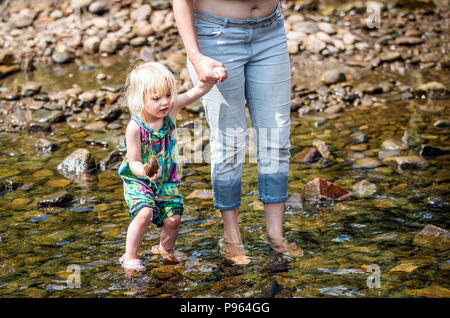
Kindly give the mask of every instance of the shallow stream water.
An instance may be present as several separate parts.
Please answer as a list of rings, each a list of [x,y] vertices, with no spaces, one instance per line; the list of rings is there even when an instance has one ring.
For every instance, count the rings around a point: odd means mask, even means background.
[[[4,191],[0,197],[0,297],[327,297],[416,297],[418,290],[437,285],[449,289],[448,273],[450,258],[448,252],[417,246],[412,243],[416,234],[428,224],[450,229],[448,214],[450,154],[427,159],[429,166],[425,169],[404,171],[384,164],[372,170],[356,167],[353,160],[362,156],[377,157],[382,141],[393,138],[400,140],[405,130],[411,129],[418,133],[423,142],[441,148],[449,148],[448,130],[433,127],[435,120],[449,118],[448,100],[409,99],[393,98],[369,106],[352,107],[339,114],[292,115],[291,138],[293,155],[312,144],[314,139],[324,140],[337,160],[330,164],[291,162],[289,192],[292,197],[285,214],[285,236],[304,249],[304,257],[296,259],[275,254],[260,237],[265,231],[265,217],[257,198],[257,181],[256,164],[248,163],[244,166],[240,222],[243,239],[253,261],[247,266],[233,266],[224,261],[217,246],[223,232],[220,214],[214,207],[211,199],[186,199],[181,228],[176,247],[187,255],[187,259],[178,265],[166,264],[150,252],[151,246],[158,243],[159,232],[154,226],[146,235],[140,252],[148,271],[129,275],[118,265],[118,258],[123,254],[129,217],[122,195],[122,183],[116,171],[97,171],[94,177],[77,182],[65,178],[55,169],[65,157],[77,148],[86,148],[92,152],[97,163],[112,150],[107,146],[111,136],[123,136],[123,129],[95,134],[71,127],[64,123],[53,125],[54,131],[49,135],[25,133],[0,133],[0,180],[16,180],[21,186],[12,192]],[[376,185],[376,193],[364,196],[354,195],[345,201],[318,207],[295,200],[303,185],[318,176],[350,190],[353,185],[364,179]],[[37,67],[33,79],[43,84],[43,90],[69,88],[72,82],[83,83],[85,89],[95,87],[95,71],[74,65],[49,69]],[[210,166],[206,163],[184,165],[181,192],[186,197],[195,190],[210,189]],[[36,204],[43,196],[63,189],[75,195],[73,203],[65,208],[38,208]],[[35,141],[42,136],[58,143],[59,149],[51,154],[36,154]],[[103,66],[108,74],[123,74],[110,82],[120,85],[127,67],[127,57],[119,57],[120,63]],[[350,135],[356,131],[364,133],[369,139],[361,148]],[[372,286],[373,268],[379,269],[379,286]],[[294,81],[309,73],[307,68],[294,71]],[[70,275],[80,273],[79,288],[71,284]],[[178,125],[198,117],[184,112]],[[437,197],[445,206],[428,204]],[[391,269],[403,264],[409,270],[396,271]],[[9,83],[14,86],[22,80],[19,75]],[[404,153],[416,153],[415,147],[411,147]]]

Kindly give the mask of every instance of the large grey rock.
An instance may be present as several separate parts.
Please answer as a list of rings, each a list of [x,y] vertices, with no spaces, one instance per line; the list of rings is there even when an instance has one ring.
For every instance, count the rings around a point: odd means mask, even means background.
[[[434,225],[428,224],[421,232],[416,235],[413,241],[414,245],[431,248],[444,251],[450,249],[450,234],[445,230]]]
[[[95,160],[91,153],[87,150],[82,148],[75,151],[67,157],[59,164],[57,168],[59,172],[69,179],[76,179],[86,173],[93,173],[96,167]]]

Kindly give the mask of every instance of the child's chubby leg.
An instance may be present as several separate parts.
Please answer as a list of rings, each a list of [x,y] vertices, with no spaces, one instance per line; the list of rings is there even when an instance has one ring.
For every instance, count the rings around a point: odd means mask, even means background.
[[[137,270],[145,270],[145,266],[141,265],[142,262],[138,259],[138,250],[142,243],[143,238],[147,229],[151,223],[153,216],[153,209],[149,207],[143,207],[137,214],[133,219],[128,228],[127,234],[126,245],[126,249],[125,253],[121,258],[121,262],[126,265],[128,264],[132,267]]]
[[[178,262],[186,256],[182,253],[177,251],[177,255],[174,254],[175,250],[174,249],[175,243],[178,235],[180,224],[181,219],[181,215],[176,214],[172,216],[164,219],[160,234],[160,244],[152,247],[152,252],[156,254],[160,254],[166,260],[172,262]]]

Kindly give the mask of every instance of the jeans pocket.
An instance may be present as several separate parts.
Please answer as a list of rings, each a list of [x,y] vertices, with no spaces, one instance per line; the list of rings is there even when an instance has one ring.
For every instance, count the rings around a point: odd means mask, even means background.
[[[220,36],[223,32],[224,29],[223,26],[217,25],[210,25],[212,26],[200,24],[196,24],[195,29],[197,37],[201,37],[214,38]]]

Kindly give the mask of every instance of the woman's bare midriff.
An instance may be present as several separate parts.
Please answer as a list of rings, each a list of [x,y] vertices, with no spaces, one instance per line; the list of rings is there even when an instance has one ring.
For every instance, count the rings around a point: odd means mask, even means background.
[[[279,1],[277,0],[194,0],[194,9],[206,13],[231,19],[235,19],[260,18],[270,15],[276,8]]]

